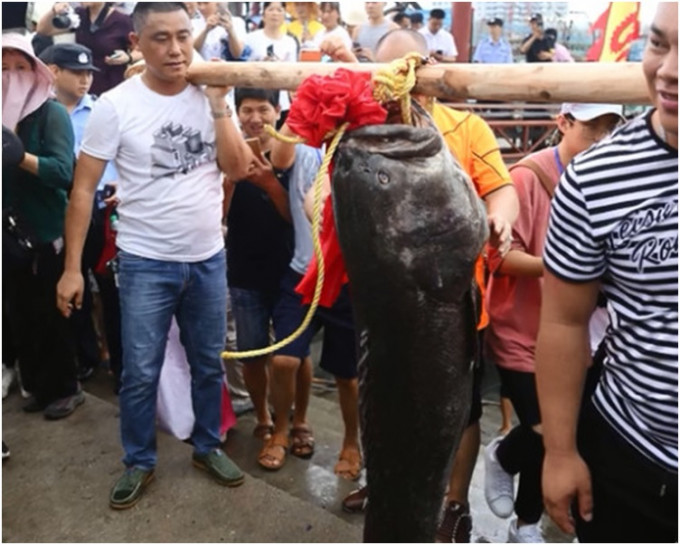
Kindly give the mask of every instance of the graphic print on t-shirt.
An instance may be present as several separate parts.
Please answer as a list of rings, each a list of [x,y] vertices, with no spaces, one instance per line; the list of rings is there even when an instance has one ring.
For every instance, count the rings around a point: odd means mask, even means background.
[[[216,148],[215,143],[204,142],[200,131],[190,127],[185,127],[178,123],[168,122],[153,134],[154,143],[151,147],[152,159],[152,170],[151,175],[154,180],[165,177],[173,176],[178,173],[185,174],[195,169],[202,164],[216,160]]]
[[[636,267],[638,273],[646,272],[651,267],[663,265],[670,258],[678,258],[678,238],[677,231],[673,228],[673,220],[677,226],[678,202],[676,198],[671,200],[653,204],[643,210],[639,210],[622,220],[617,228],[610,237],[614,247],[623,248],[633,244],[631,258]]]

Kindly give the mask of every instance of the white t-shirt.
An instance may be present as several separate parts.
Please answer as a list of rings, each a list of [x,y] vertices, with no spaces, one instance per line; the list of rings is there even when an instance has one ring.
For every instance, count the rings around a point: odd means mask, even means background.
[[[442,50],[444,56],[457,56],[458,54],[454,39],[451,33],[441,28],[436,34],[432,34],[427,26],[426,26],[418,31],[425,37],[430,52]]]
[[[248,61],[263,61],[267,56],[267,49],[270,45],[273,46],[274,55],[282,62],[296,62],[298,58],[298,48],[295,39],[288,35],[284,35],[279,39],[272,39],[265,34],[263,29],[259,29],[246,35],[244,42],[246,46],[250,46],[251,52]],[[290,99],[287,91],[283,90],[280,93],[280,106],[282,111],[287,111],[290,107]]]
[[[82,152],[99,159],[113,160],[119,174],[118,195],[121,201],[118,207],[119,221],[117,244],[124,251],[147,258],[175,262],[198,262],[209,258],[222,249],[224,244],[221,229],[222,205],[223,200],[222,175],[217,164],[214,127],[207,98],[198,87],[190,85],[177,95],[165,96],[151,91],[137,75],[104,94],[96,102],[85,131]]]
[[[223,40],[228,41],[229,34],[223,26],[217,26],[210,30],[207,34],[200,52],[202,57],[207,61],[213,58],[222,58]],[[232,17],[232,27],[235,33],[241,40],[245,40],[246,32],[245,23],[241,17]],[[197,33],[194,29],[194,37],[198,36],[206,26],[204,22],[204,26]]]
[[[332,36],[340,36],[345,46],[348,50],[352,50],[352,40],[348,33],[346,29],[340,26],[336,26],[333,30],[329,31],[325,29],[319,32],[315,35],[313,40],[314,46],[318,48],[324,40]]]

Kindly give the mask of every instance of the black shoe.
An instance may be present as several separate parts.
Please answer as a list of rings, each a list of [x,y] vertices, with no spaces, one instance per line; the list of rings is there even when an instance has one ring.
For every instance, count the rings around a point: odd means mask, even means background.
[[[85,381],[90,378],[94,374],[95,368],[93,367],[81,367],[79,366],[77,370],[77,377],[78,381]]]
[[[2,441],[2,458],[3,462],[10,457],[10,453],[9,449],[5,443],[6,442]]]
[[[85,401],[83,390],[79,389],[76,393],[66,397],[58,399],[46,407],[44,413],[45,418],[49,420],[55,420],[67,417],[75,411],[75,409]]]
[[[368,486],[366,485],[350,493],[342,502],[342,508],[345,512],[354,514],[357,513],[361,513],[365,512],[368,502]]]
[[[23,411],[27,413],[34,413],[41,412],[48,406],[43,403],[38,401],[34,396],[31,396],[26,404],[22,408]]]

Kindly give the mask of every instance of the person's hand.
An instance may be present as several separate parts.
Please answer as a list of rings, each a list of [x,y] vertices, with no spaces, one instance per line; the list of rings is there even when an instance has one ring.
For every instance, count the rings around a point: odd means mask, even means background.
[[[330,36],[322,41],[319,48],[323,54],[329,56],[333,62],[348,62],[355,63],[359,61],[353,51],[349,50],[346,46],[341,37],[337,36]]]
[[[253,160],[250,165],[246,178],[250,182],[257,187],[264,189],[277,180],[271,163],[265,158],[260,155],[255,155],[254,153]]]
[[[53,6],[52,10],[54,15],[60,15],[65,13],[70,10],[70,6],[68,2],[58,2],[53,5]]]
[[[120,204],[120,200],[117,195],[117,191],[118,181],[111,181],[107,182],[106,186],[110,186],[112,188],[112,192],[110,196],[104,199],[103,202],[108,206],[112,204],[116,206]]]
[[[353,50],[357,58],[364,59],[364,62],[374,62],[374,57],[373,52],[370,48],[360,47]]]
[[[219,14],[212,14],[205,20],[206,24],[206,29],[209,31],[213,29],[220,24],[220,18]]]
[[[23,162],[25,155],[25,148],[23,143],[16,133],[12,130],[4,125],[2,127],[2,162],[3,166],[16,166]]]
[[[490,214],[487,218],[490,233],[489,240],[489,245],[498,251],[501,257],[505,256],[510,249],[512,240],[512,227],[510,222],[501,216]]]
[[[542,36],[542,30],[539,28],[537,28],[533,31],[532,35],[534,39],[540,39]]]
[[[80,310],[82,306],[84,287],[84,281],[83,276],[80,271],[72,272],[64,271],[57,285],[57,309],[67,318],[69,318],[74,308]]]
[[[124,74],[124,79],[128,79],[133,76],[144,72],[146,66],[144,60],[142,59],[129,66],[126,70]]]
[[[573,500],[577,499],[579,514],[583,520],[588,521],[592,520],[592,509],[593,505],[590,473],[585,463],[576,450],[566,453],[556,453],[546,450],[543,466],[542,483],[544,503],[548,513],[562,531],[573,534],[575,530],[574,520],[570,510]]]
[[[538,56],[539,60],[545,61],[549,61],[553,60],[554,54],[554,50],[549,50],[551,51],[540,51],[537,56]]]
[[[441,53],[437,51],[430,51],[430,57],[434,59],[439,62],[442,62],[444,55]]]
[[[224,109],[226,105],[225,98],[232,87],[225,85],[206,85],[203,90],[210,103],[212,110],[217,111]],[[211,58],[209,62],[214,62],[218,63],[227,62],[217,58]]]
[[[228,12],[224,12],[220,17],[219,22],[222,27],[229,33],[233,32],[232,31],[233,25],[233,20],[231,14]]]
[[[107,65],[117,66],[121,65],[125,65],[130,62],[132,58],[128,52],[120,49],[116,49],[111,55],[107,56],[104,60]]]

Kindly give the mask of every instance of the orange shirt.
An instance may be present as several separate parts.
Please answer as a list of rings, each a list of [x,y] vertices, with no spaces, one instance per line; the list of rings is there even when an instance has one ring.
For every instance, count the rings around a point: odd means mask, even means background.
[[[459,111],[435,103],[432,113],[433,120],[440,131],[451,152],[458,160],[462,167],[470,177],[479,196],[483,199],[492,192],[506,185],[512,184],[512,180],[507,168],[504,163],[495,137],[492,130],[482,118],[475,114],[469,112]],[[485,300],[484,293],[485,289],[484,255],[480,255],[475,266],[475,276],[482,293],[482,300]],[[478,329],[484,329],[488,324],[489,320],[486,308],[482,304],[482,311],[478,325]]]

